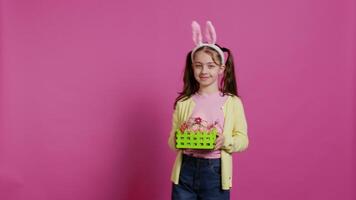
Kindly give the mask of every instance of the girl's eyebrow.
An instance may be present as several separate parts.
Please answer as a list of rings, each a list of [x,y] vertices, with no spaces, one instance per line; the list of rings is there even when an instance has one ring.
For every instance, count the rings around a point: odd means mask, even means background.
[[[208,62],[205,64],[214,64],[214,62]],[[202,64],[202,62],[194,62],[197,63]]]

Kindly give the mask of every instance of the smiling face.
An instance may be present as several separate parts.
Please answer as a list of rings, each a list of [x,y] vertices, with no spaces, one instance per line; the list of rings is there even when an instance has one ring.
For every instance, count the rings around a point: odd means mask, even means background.
[[[207,52],[203,50],[200,50],[196,52],[195,51],[193,63],[192,65],[195,79],[199,84],[201,89],[202,88],[208,88],[206,87],[218,88],[218,77],[223,74],[225,67],[226,66],[219,64],[219,58],[213,53],[217,54],[218,53],[209,51]],[[213,56],[215,56],[214,60]]]

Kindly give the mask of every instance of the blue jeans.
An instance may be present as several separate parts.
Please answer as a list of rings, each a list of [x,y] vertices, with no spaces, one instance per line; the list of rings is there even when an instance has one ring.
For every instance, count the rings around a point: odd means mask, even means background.
[[[221,190],[221,159],[211,159],[197,158],[193,157],[183,154],[183,158],[182,163],[179,180],[179,184],[173,184],[172,189],[172,200],[230,200],[230,190]]]

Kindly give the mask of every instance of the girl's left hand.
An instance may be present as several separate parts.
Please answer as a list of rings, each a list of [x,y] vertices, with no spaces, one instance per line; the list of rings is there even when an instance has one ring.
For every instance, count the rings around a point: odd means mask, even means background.
[[[222,149],[220,148],[222,147],[224,143],[224,139],[225,139],[223,134],[222,132],[218,132],[218,133],[217,137],[218,136],[216,140],[216,144],[214,150]]]

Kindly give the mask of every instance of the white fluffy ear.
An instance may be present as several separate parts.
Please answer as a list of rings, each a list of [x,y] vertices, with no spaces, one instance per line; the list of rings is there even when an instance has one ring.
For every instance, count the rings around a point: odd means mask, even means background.
[[[212,21],[207,21],[206,24],[206,30],[205,32],[206,36],[205,34],[208,43],[213,44],[217,43],[216,42],[216,34],[215,29],[211,22]]]
[[[200,45],[202,42],[202,35],[200,25],[195,21],[193,21],[192,24],[193,40],[195,44],[196,45]]]

